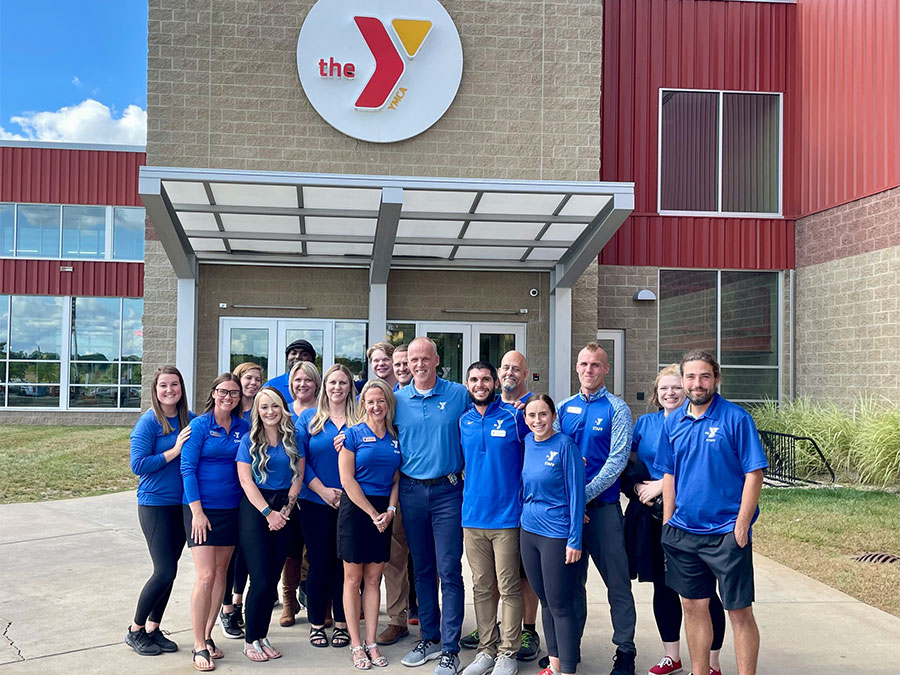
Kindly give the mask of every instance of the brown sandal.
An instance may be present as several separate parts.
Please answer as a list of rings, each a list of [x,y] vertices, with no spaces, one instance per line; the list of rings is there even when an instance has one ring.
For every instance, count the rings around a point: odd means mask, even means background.
[[[201,650],[192,650],[192,659],[195,670],[203,672],[206,672],[214,670],[215,666],[208,650],[206,648]],[[196,659],[198,656],[207,661],[208,665],[204,667],[198,665]]]

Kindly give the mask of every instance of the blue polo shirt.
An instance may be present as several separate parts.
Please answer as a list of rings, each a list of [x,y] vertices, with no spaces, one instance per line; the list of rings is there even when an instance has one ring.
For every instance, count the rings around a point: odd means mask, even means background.
[[[265,480],[262,479],[258,466],[254,466],[250,451],[251,440],[248,433],[242,439],[237,452],[236,461],[251,465],[251,473],[257,486],[267,490],[286,490],[290,488],[293,481],[293,476],[289,459],[282,441],[276,447],[268,446],[266,450],[268,457]]]
[[[294,399],[290,392],[289,381],[290,372],[286,372],[281,375],[271,379],[262,385],[265,387],[271,387],[276,389],[281,392],[289,406]]]
[[[632,443],[632,451],[637,452],[638,459],[642,462],[649,472],[651,479],[658,480],[663,477],[663,473],[654,467],[663,423],[666,418],[665,411],[661,410],[656,413],[646,414],[640,417],[634,427]]]
[[[212,410],[190,421],[191,435],[182,448],[181,461],[181,472],[184,488],[183,503],[189,504],[199,499],[203,508],[216,509],[237,508],[243,493],[238,478],[235,463],[235,459],[241,439],[250,430],[247,422],[239,416],[232,414],[231,425],[228,432],[215,421]]]
[[[402,457],[401,472],[409,477],[421,480],[432,479],[460,472],[464,466],[460,444],[458,419],[470,404],[468,392],[463,385],[437,378],[434,388],[426,395],[419,394],[413,382],[397,392],[395,421],[398,431]]]
[[[386,432],[382,438],[378,437],[365,422],[351,427],[345,431],[344,449],[355,454],[355,477],[365,495],[382,496],[389,496],[393,485],[393,478],[401,463],[401,454],[398,441]]]
[[[745,410],[716,394],[705,413],[696,419],[688,414],[689,400],[681,409],[671,412],[663,424],[655,465],[657,470],[674,476],[676,496],[675,512],[667,524],[697,534],[719,535],[733,531],[739,511],[746,474],[767,467],[768,463],[752,418]],[[756,521],[759,511],[758,506],[751,522]]]
[[[576,550],[582,550],[583,517],[585,510],[585,479],[584,464],[579,447],[567,435],[556,432],[546,441],[535,441],[533,432],[527,435],[525,441],[525,454],[522,475],[522,487],[524,499],[521,521],[522,530],[546,537],[567,540],[567,546]]]
[[[178,417],[167,418],[174,431],[164,435],[162,426],[151,409],[142,414],[133,428],[130,439],[130,462],[132,472],[139,477],[137,495],[138,505],[156,506],[181,505],[183,497],[183,484],[180,472],[180,456],[167,463],[163,453],[174,448],[180,430]],[[197,416],[189,411],[189,419],[193,419]]]
[[[305,458],[305,468],[302,489],[298,498],[325,505],[321,497],[309,488],[309,484],[314,478],[318,478],[326,487],[342,489],[338,466],[338,452],[334,450],[333,439],[340,432],[331,420],[327,419],[322,431],[314,435],[310,434],[309,425],[316,412],[317,408],[310,408],[303,411],[297,418],[296,423],[298,450]]]
[[[563,433],[571,437],[580,448],[586,464],[585,473],[588,483],[586,487],[586,500],[590,503],[595,497],[606,503],[616,503],[619,498],[620,482],[619,477],[626,467],[632,441],[632,415],[626,403],[603,387],[588,398],[581,392],[560,402],[557,407],[558,418],[555,427]]]
[[[463,491],[462,516],[462,526],[468,528],[491,529],[518,528],[521,516],[521,478],[525,436],[529,433],[521,412],[510,405],[503,403],[498,396],[487,408],[483,417],[474,405],[468,408],[459,419],[461,446],[465,462],[465,481]]]

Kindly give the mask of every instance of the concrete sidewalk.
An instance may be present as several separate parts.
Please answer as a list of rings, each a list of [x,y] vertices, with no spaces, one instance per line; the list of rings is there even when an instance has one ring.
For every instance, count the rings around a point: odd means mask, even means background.
[[[155,657],[140,657],[122,643],[139,591],[150,571],[150,561],[137,519],[134,493],[118,494],[64,501],[0,506],[0,670],[11,674],[42,673],[140,672],[146,674],[192,671],[189,652],[190,644],[188,601],[193,578],[191,555],[185,550],[164,625],[183,650]],[[833,674],[897,672],[900,620],[759,555],[756,559],[757,601],[755,607],[762,639],[759,673]],[[347,650],[315,649],[308,644],[305,618],[289,629],[278,627],[275,614],[270,639],[284,652],[284,659],[252,665],[239,653],[243,640],[223,640],[217,628],[215,636],[226,657],[217,663],[216,672],[310,672],[321,668],[349,674],[354,672]],[[593,567],[589,579],[590,616],[583,644],[583,663],[579,672],[608,674],[614,651],[604,585]],[[645,673],[663,654],[653,618],[650,584],[633,584],[638,613],[637,674]],[[385,673],[410,673],[398,661],[414,642],[413,637],[382,651],[391,662]],[[723,651],[723,673],[736,674],[730,626]],[[467,605],[464,632],[474,629],[474,611]],[[520,664],[523,674],[538,672],[537,662]],[[464,650],[461,656],[465,666],[475,655]],[[434,664],[419,669],[419,675],[429,675]],[[682,647],[687,672],[687,646]],[[466,568],[466,586],[472,587]]]

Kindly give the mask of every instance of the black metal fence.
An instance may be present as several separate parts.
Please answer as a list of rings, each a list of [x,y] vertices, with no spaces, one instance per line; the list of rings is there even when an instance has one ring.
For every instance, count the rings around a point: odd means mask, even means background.
[[[780,432],[760,430],[759,434],[770,466],[764,471],[765,481],[771,485],[782,486],[791,485],[801,482],[814,484],[819,482],[797,475],[797,442],[807,442],[818,455],[831,478],[831,482],[835,482],[835,474],[814,439]]]

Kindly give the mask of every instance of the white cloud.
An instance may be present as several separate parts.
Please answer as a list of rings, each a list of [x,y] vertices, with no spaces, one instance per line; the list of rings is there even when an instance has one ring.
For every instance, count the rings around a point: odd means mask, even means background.
[[[146,111],[135,105],[129,105],[119,118],[115,118],[109,107],[93,99],[87,99],[77,105],[63,107],[56,111],[31,112],[9,118],[11,122],[19,126],[24,135],[8,131],[0,126],[0,139],[19,140],[32,140],[83,143],[103,143],[137,145],[146,145]]]
[[[76,86],[80,86],[81,84],[81,82],[78,76],[76,76],[78,75],[74,76],[72,80],[72,84]]]

